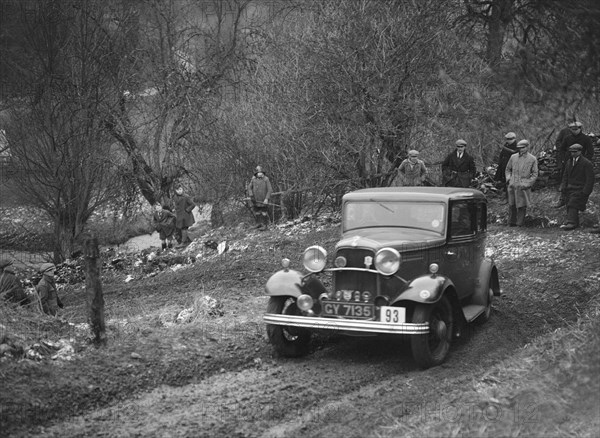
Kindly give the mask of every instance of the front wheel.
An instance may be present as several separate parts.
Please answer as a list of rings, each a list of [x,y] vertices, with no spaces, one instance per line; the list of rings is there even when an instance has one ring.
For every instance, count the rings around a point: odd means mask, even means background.
[[[308,354],[311,337],[311,333],[308,329],[271,324],[267,324],[267,334],[270,342],[278,353],[285,357],[300,357]],[[287,296],[276,296],[269,299],[267,309],[267,313],[277,314],[298,315],[300,314],[296,305],[295,299]]]
[[[434,304],[417,304],[414,311],[412,322],[415,323],[429,322],[429,333],[425,335],[413,335],[411,338],[411,347],[414,359],[421,368],[427,368],[439,365],[443,363],[449,351],[454,325],[454,321],[452,308],[446,297],[442,297],[441,300]]]

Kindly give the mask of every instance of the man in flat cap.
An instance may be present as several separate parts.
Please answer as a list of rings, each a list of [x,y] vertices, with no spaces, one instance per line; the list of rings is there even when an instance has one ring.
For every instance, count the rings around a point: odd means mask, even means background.
[[[416,150],[410,150],[408,153],[408,159],[403,160],[398,169],[398,172],[401,186],[422,186],[425,180],[427,174],[427,170],[423,161],[419,159],[419,152]]]
[[[536,157],[529,152],[529,140],[521,140],[516,145],[518,153],[512,155],[507,164],[505,172],[505,176],[507,183],[509,213],[508,222],[510,226],[523,226],[527,208],[531,203],[531,189],[538,176],[538,165]]]
[[[473,157],[466,152],[466,148],[467,144],[465,140],[460,139],[456,141],[456,150],[448,155],[442,164],[442,174],[444,186],[449,187],[470,187],[471,181],[475,176],[476,171],[475,164]]]
[[[196,206],[191,197],[185,193],[182,184],[177,184],[175,187],[175,193],[171,201],[174,208],[175,217],[175,237],[178,243],[178,247],[182,247],[187,245],[193,241],[188,234],[188,230],[195,222],[193,211],[196,207]]]
[[[569,152],[569,147],[574,144],[578,144],[582,146],[583,156],[592,161],[594,152],[592,139],[582,132],[582,123],[578,121],[574,121],[568,125],[570,133],[562,140],[558,156],[559,166],[564,170],[565,163],[570,159]]]
[[[500,189],[505,189],[506,185],[505,174],[506,166],[510,158],[513,154],[517,153],[517,144],[516,135],[514,132],[510,132],[505,135],[505,139],[504,143],[501,147],[501,151],[500,151],[497,170],[494,178],[500,187]]]
[[[560,228],[564,230],[572,230],[579,227],[579,211],[585,211],[588,199],[593,189],[595,179],[593,166],[592,162],[582,155],[583,146],[576,143],[568,148],[571,158],[566,162],[560,187],[561,197],[565,202],[567,209],[567,216],[564,224]]]
[[[253,175],[247,187],[247,192],[250,198],[252,205],[252,210],[257,223],[256,226],[259,230],[267,230],[269,224],[268,207],[270,198],[272,195],[272,186],[269,179],[266,175],[261,166],[257,166]]]
[[[554,148],[557,152],[560,151],[562,144],[565,138],[571,134],[570,126],[569,125],[575,120],[570,120],[572,121],[567,121],[567,122],[566,126],[561,129],[558,134],[555,141],[555,145]]]
[[[56,266],[51,263],[44,263],[40,266],[39,271],[42,275],[42,278],[37,285],[36,289],[40,297],[43,312],[52,316],[56,316],[59,307],[62,307],[58,296],[54,278]]]
[[[13,262],[8,259],[4,258],[0,260],[0,296],[3,300],[22,305],[27,305],[30,301],[24,290],[21,282],[17,277],[12,267]]]

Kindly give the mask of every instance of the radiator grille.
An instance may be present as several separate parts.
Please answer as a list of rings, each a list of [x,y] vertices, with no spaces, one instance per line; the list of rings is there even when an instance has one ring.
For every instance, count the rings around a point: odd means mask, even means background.
[[[371,292],[373,299],[377,292],[377,274],[367,272],[351,271],[345,271],[336,271],[334,277],[334,290],[350,290],[363,292],[367,291]],[[357,249],[342,249],[337,252],[337,256],[344,256],[347,261],[347,267],[365,268],[364,260],[367,255],[374,258],[374,254],[371,250]],[[371,269],[373,268],[372,264]]]
[[[347,267],[356,267],[363,268],[365,267],[364,260],[367,255],[373,258],[375,254],[371,250],[357,249],[341,249],[337,252],[337,256],[344,256],[347,261]]]
[[[357,290],[361,292],[367,291],[371,292],[373,299],[377,292],[376,287],[376,282],[377,274],[365,272],[347,271],[336,271],[334,285],[335,291],[342,290],[351,290],[355,291]]]

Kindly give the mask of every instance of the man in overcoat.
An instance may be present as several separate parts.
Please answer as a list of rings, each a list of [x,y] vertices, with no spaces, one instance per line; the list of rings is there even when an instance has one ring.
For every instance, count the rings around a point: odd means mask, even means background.
[[[442,174],[444,186],[449,187],[470,187],[471,180],[475,177],[476,170],[473,157],[466,152],[466,148],[467,144],[465,140],[461,139],[456,141],[456,150],[448,155],[442,164]]]
[[[408,158],[402,161],[398,169],[398,174],[401,186],[422,186],[427,176],[427,169],[423,161],[419,159],[419,152],[416,150],[410,150],[408,153]]]
[[[253,212],[257,223],[256,227],[260,230],[267,230],[269,221],[268,208],[269,200],[272,194],[272,187],[269,179],[266,175],[261,166],[257,166],[255,172],[250,181],[247,187],[247,191],[252,203]]]
[[[566,162],[560,187],[561,193],[561,197],[565,200],[567,209],[566,222],[560,228],[564,230],[572,230],[579,227],[579,211],[585,211],[588,199],[593,189],[595,178],[593,166],[592,162],[582,155],[583,146],[579,144],[574,144],[569,147],[571,158]]]
[[[188,234],[188,228],[192,226],[195,222],[192,212],[196,206],[189,196],[185,195],[182,186],[178,185],[175,191],[175,195],[173,199],[173,203],[176,217],[176,222],[175,226],[176,228],[175,237],[179,245],[188,245],[191,241]]]
[[[591,138],[582,132],[582,123],[577,121],[568,124],[570,133],[565,136],[562,141],[558,152],[557,163],[562,171],[564,171],[564,167],[570,158],[569,147],[574,144],[578,144],[582,146],[582,155],[591,161],[593,159],[594,151],[594,146]]]
[[[522,140],[517,143],[517,149],[518,153],[512,155],[506,165],[505,176],[507,183],[509,213],[508,222],[510,226],[523,226],[527,207],[531,206],[531,189],[538,176],[538,165],[536,157],[529,152],[529,140]]]
[[[59,307],[63,306],[58,296],[55,281],[55,265],[51,263],[45,263],[40,266],[39,271],[43,275],[36,287],[37,292],[40,298],[43,312],[52,316],[56,316]]]
[[[514,132],[510,132],[505,135],[505,141],[501,148],[498,161],[498,165],[496,173],[494,178],[497,183],[501,189],[505,189],[506,185],[505,174],[506,166],[510,158],[513,154],[517,153],[517,144],[516,135]]]

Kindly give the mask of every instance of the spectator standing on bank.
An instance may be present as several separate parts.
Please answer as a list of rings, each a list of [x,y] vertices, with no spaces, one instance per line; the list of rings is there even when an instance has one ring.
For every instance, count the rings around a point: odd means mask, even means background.
[[[554,144],[554,148],[556,151],[556,165],[559,171],[559,179],[562,179],[562,171],[565,166],[565,162],[569,157],[566,155],[570,154],[566,151],[563,151],[563,143],[571,134],[571,125],[575,123],[575,121],[567,123],[567,126],[559,131]]]
[[[159,232],[159,236],[162,245],[162,249],[172,248],[172,240],[173,240],[176,222],[176,215],[171,210],[168,205],[160,205],[158,202],[155,206],[155,211],[153,215],[153,223],[155,230]]]
[[[529,153],[529,141],[522,140],[517,143],[517,149],[518,153],[512,155],[509,160],[506,167],[505,176],[507,183],[509,213],[508,222],[510,226],[523,226],[527,208],[531,203],[531,189],[538,176],[538,165],[536,157]]]
[[[399,176],[401,186],[423,186],[425,180],[427,175],[427,169],[423,161],[418,158],[419,154],[418,150],[410,150],[408,153],[408,158],[402,161],[398,169]]]
[[[16,275],[12,267],[13,262],[8,259],[0,259],[0,297],[5,301],[22,305],[26,305],[30,302],[29,298],[25,292],[22,283]]]
[[[55,265],[51,263],[45,263],[40,266],[39,272],[43,275],[36,287],[37,292],[40,298],[43,312],[54,317],[57,313],[59,307],[63,307],[58,296],[54,278],[55,270]]]
[[[592,162],[582,155],[583,146],[578,144],[574,144],[569,147],[571,158],[566,162],[560,187],[561,193],[561,198],[564,199],[567,209],[566,222],[560,228],[564,230],[572,230],[579,227],[579,211],[585,211],[588,199],[593,189],[595,178],[593,166]]]
[[[190,197],[185,194],[182,186],[178,185],[175,190],[175,195],[173,199],[173,203],[175,211],[176,221],[175,226],[176,230],[175,235],[178,244],[183,245],[190,244],[191,240],[188,234],[188,230],[195,222],[192,212],[196,206],[193,202]]]
[[[257,223],[256,228],[263,230],[267,230],[269,221],[268,212],[268,206],[269,200],[272,194],[272,187],[269,179],[265,174],[261,166],[257,166],[249,184],[248,183],[247,191],[250,198],[255,219]]]
[[[569,149],[571,145],[578,144],[582,146],[583,155],[591,161],[592,161],[594,152],[592,139],[582,132],[582,123],[574,121],[569,124],[569,134],[566,135],[562,141],[557,156],[557,164],[560,170],[560,180],[562,180],[566,163],[570,158],[570,154]],[[566,199],[562,196],[563,192],[562,191],[558,202],[555,206],[556,209],[566,205]]]
[[[570,121],[565,127],[560,130],[557,136],[554,149],[556,150],[558,154],[561,149],[562,143],[566,137],[570,135],[571,133],[570,126],[568,126],[572,123]]]
[[[561,161],[561,168],[564,169],[564,165],[570,158],[569,147],[574,144],[578,144],[582,146],[582,155],[590,161],[593,159],[594,152],[592,139],[582,132],[582,122],[571,122],[569,126],[570,133],[565,137],[561,143],[560,153]]]
[[[473,157],[466,152],[466,148],[467,144],[465,140],[461,139],[456,141],[456,150],[448,155],[442,164],[442,174],[444,186],[451,187],[470,187],[471,181],[475,176],[476,170]]]
[[[501,148],[498,161],[498,165],[495,176],[495,180],[498,184],[501,190],[506,190],[506,181],[505,176],[506,166],[510,158],[513,154],[517,153],[517,146],[516,135],[514,132],[510,132],[505,135],[505,141]]]

